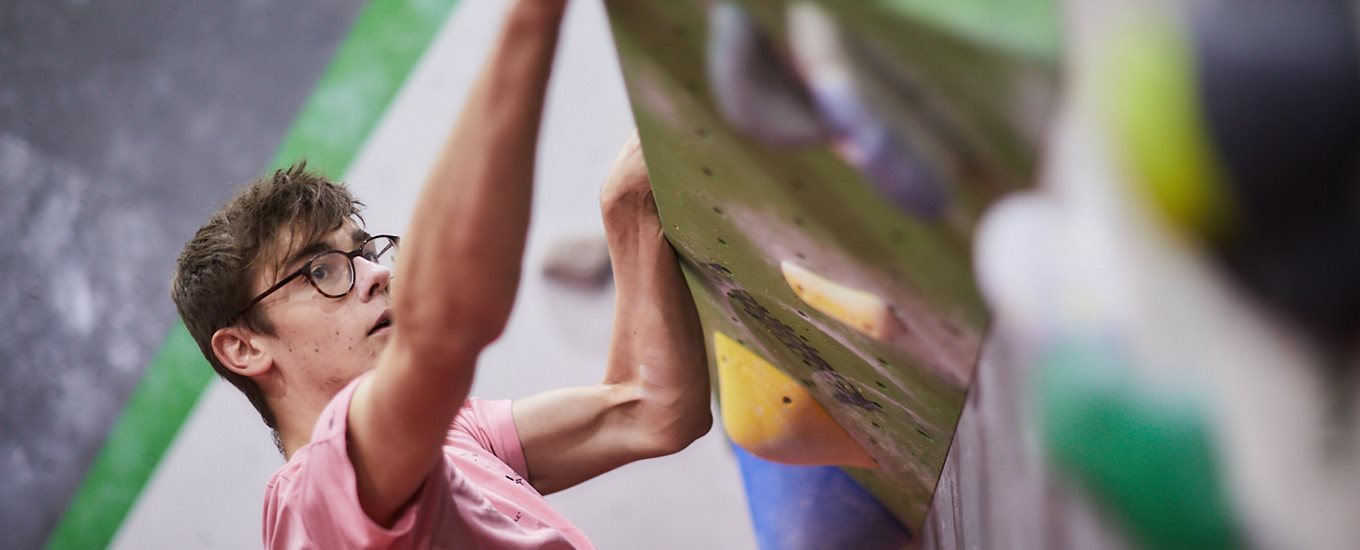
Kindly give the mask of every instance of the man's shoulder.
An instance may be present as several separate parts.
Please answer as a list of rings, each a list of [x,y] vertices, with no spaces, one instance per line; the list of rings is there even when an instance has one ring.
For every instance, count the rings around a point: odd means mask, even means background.
[[[308,442],[296,449],[284,464],[272,474],[266,484],[265,498],[269,500],[288,499],[299,481],[327,483],[331,482],[344,483],[347,478],[354,475],[353,465],[347,451],[349,403],[358,385],[367,377],[367,373],[353,380],[337,393],[319,415]],[[458,431],[470,435],[481,432],[488,425],[487,408],[482,399],[469,398],[461,405],[449,427],[449,440],[455,439]],[[439,461],[434,468],[446,467],[445,461]],[[505,408],[508,415],[508,401]]]
[[[292,456],[270,476],[265,487],[265,497],[266,501],[276,500],[284,497],[300,476],[308,464],[311,442],[294,452]]]

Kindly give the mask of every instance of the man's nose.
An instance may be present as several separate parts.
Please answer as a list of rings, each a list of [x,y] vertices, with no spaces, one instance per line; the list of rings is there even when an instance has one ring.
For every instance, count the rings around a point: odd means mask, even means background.
[[[361,257],[356,257],[354,261],[355,271],[355,285],[361,301],[368,302],[373,296],[382,294],[387,292],[391,278],[391,270]]]

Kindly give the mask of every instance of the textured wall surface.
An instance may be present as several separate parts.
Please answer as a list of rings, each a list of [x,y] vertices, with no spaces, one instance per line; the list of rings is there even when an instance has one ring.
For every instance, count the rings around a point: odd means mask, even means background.
[[[356,1],[287,3],[146,1],[107,3],[13,0],[0,4],[0,227],[8,260],[0,264],[0,309],[7,321],[0,335],[0,493],[0,539],[9,548],[36,548],[53,527],[121,408],[176,316],[168,296],[169,274],[178,250],[209,212],[222,202],[239,182],[255,176],[267,164],[292,117],[315,82],[360,4]]]

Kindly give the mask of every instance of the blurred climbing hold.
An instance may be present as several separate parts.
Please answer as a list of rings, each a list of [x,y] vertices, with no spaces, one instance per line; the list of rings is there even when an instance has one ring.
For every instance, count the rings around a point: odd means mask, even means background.
[[[889,305],[882,299],[868,292],[838,284],[792,262],[784,261],[781,265],[781,270],[787,283],[801,300],[813,308],[865,335],[882,340],[887,340],[904,331],[901,323],[893,314]]]
[[[1123,28],[1112,49],[1104,83],[1107,116],[1134,177],[1163,214],[1185,233],[1200,238],[1256,298],[1330,348],[1348,353],[1360,331],[1360,139],[1360,64],[1350,4],[1328,0],[1310,0],[1284,4],[1260,2],[1194,4],[1185,27],[1166,20],[1146,19]]]
[[[1134,531],[1151,548],[1233,548],[1241,546],[1237,523],[1224,492],[1207,421],[1195,397],[1150,389],[1137,381],[1128,358],[1117,346],[1098,339],[1067,339],[1052,343],[1037,365],[1036,398],[1041,429],[1048,455],[1060,471],[1074,476]]]
[[[889,510],[837,466],[794,466],[764,460],[734,445],[738,460],[754,529],[759,546],[763,550],[853,549],[858,550],[898,550],[907,547],[912,540],[911,533]]]
[[[771,147],[806,147],[823,144],[827,137],[818,120],[807,92],[767,37],[741,6],[732,2],[719,1],[711,5],[708,11],[709,31],[706,49],[706,64],[710,88],[721,113],[728,124],[748,137]]]
[[[604,236],[589,237],[558,240],[550,245],[542,264],[543,274],[551,280],[584,289],[598,289],[604,287],[609,281],[611,264],[607,242]]]
[[[802,385],[763,359],[723,333],[714,331],[713,336],[714,353],[717,359],[720,408],[725,430],[732,440],[756,456],[779,463],[805,465],[838,465],[874,468],[876,463],[830,416]]]
[[[1262,300],[1336,351],[1352,352],[1360,329],[1360,65],[1353,3],[1330,0],[1302,0],[1285,3],[1259,1],[1195,3],[1190,11],[1202,110],[1240,220],[1230,240],[1221,244],[1221,252],[1234,274]]]
[[[1147,17],[1125,25],[1110,42],[1108,60],[1100,69],[1102,111],[1133,180],[1155,208],[1179,231],[1202,238],[1217,239],[1228,233],[1233,213],[1231,201],[1224,188],[1220,169],[1214,156],[1196,92],[1196,81],[1190,47],[1182,29],[1170,21]]]
[[[835,150],[842,159],[855,168],[886,198],[906,212],[925,219],[934,219],[943,215],[949,203],[949,195],[929,159],[912,145],[909,136],[904,136],[873,108],[861,88],[864,84],[856,73],[841,32],[833,18],[818,5],[808,2],[797,2],[788,7],[788,33],[795,64],[811,92],[821,120],[831,133]]]
[[[1060,293],[1073,291],[1060,286],[1057,260],[1063,257],[1058,251],[1058,208],[1049,197],[1034,192],[1010,194],[990,208],[979,223],[975,236],[974,257],[975,275],[978,285],[992,312],[1017,329],[1029,333],[1052,327],[1059,323],[1055,318],[1059,313]]]

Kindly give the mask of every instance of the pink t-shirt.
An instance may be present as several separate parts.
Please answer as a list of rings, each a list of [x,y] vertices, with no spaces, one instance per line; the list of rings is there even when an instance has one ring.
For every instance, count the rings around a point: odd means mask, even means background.
[[[526,463],[511,413],[511,401],[468,400],[455,416],[443,447],[444,461],[431,471],[417,494],[391,528],[383,528],[368,517],[359,505],[355,474],[346,452],[347,413],[358,379],[339,392],[320,415],[309,443],[296,451],[290,461],[274,474],[266,487],[263,536],[266,548],[313,548],[328,549],[369,548],[496,548],[593,549],[593,545],[570,521],[549,506],[542,496],[529,484]]]

